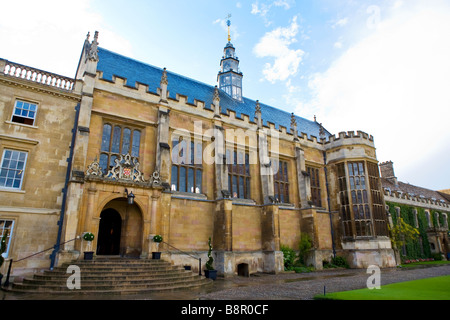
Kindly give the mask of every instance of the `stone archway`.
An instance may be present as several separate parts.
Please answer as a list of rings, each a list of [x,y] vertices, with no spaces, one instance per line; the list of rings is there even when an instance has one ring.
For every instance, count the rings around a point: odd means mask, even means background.
[[[97,249],[97,255],[120,255],[120,245],[122,226],[122,218],[116,210],[110,208],[103,211],[100,216],[100,221],[98,234]]]
[[[102,255],[119,255],[125,257],[130,257],[137,258],[141,256],[143,245],[142,241],[143,225],[143,216],[140,208],[136,204],[128,205],[126,198],[119,198],[109,201],[104,207],[100,216],[100,221],[98,233],[98,239],[97,254]],[[112,244],[112,247],[104,247]]]

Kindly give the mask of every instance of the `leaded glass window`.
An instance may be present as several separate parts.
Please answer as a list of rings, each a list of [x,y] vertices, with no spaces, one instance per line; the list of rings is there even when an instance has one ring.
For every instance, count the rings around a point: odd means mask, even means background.
[[[289,183],[288,166],[288,162],[284,161],[278,161],[272,158],[272,162],[274,171],[274,195],[278,202],[283,203],[289,203]]]
[[[245,151],[241,150],[233,150],[227,149],[226,153],[227,163],[228,165],[229,191],[232,197],[233,198],[250,199],[251,195],[250,190],[250,168],[249,153]]]
[[[320,182],[319,175],[319,168],[307,167],[307,171],[310,177],[311,201],[312,200],[314,206],[318,207],[322,207],[321,192]]]
[[[115,124],[105,123],[103,127],[100,158],[99,164],[105,175],[109,170],[109,169],[115,165],[115,160],[117,159],[122,155],[129,154],[134,157],[139,158],[141,135],[141,130],[136,129]]]
[[[202,158],[203,150],[201,141],[193,141],[188,138],[180,137],[177,139],[172,139],[172,159],[171,182],[171,190],[174,191],[202,194]]]

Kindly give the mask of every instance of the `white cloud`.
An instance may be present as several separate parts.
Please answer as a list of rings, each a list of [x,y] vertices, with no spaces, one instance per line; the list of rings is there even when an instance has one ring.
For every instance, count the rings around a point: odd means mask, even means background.
[[[50,0],[35,1],[31,0],[17,0],[2,3],[2,16],[0,23],[0,53],[3,58],[37,68],[72,77],[74,76],[85,37],[89,30],[92,36],[95,30],[99,31],[99,44],[126,55],[131,55],[131,44],[124,38],[113,32],[111,28],[105,24],[100,14],[93,12],[90,6],[91,0],[70,1]]]
[[[343,46],[342,42],[340,41],[338,41],[334,43],[334,47],[337,49],[341,49]]]
[[[343,18],[338,20],[332,25],[332,27],[333,29],[337,27],[342,27],[346,25],[347,25],[348,21],[349,21],[348,18]]]
[[[289,3],[292,1],[282,0],[276,0],[278,1],[274,1],[273,5],[277,6],[282,7],[287,10],[291,8],[291,4]]]
[[[426,158],[437,152],[443,157],[450,157],[448,121],[450,117],[450,33],[449,6],[440,1],[440,5],[430,6],[428,2],[423,6],[415,6],[392,12],[386,12],[386,19],[380,21],[373,33],[361,40],[343,53],[326,72],[314,75],[308,83],[314,95],[314,100],[301,108],[303,113],[307,110],[312,114],[317,113],[326,128],[336,134],[340,131],[353,130],[361,130],[374,135],[377,148],[378,159],[382,161],[393,160],[396,164],[396,172],[400,179],[407,172],[418,171]],[[443,174],[437,174],[435,180]]]
[[[284,28],[280,27],[266,33],[260,40],[253,50],[256,56],[261,58],[266,57],[274,58],[273,63],[266,63],[263,70],[264,78],[273,83],[279,80],[283,81],[296,74],[304,52],[299,49],[292,49],[288,47],[297,41],[296,36],[299,30],[299,26],[297,23],[297,17],[294,17],[289,27]]]
[[[264,1],[261,4],[257,1],[251,4],[251,14],[255,15],[259,15],[264,20],[266,27],[271,25],[273,22],[269,20],[267,16],[269,12],[273,6],[278,7],[284,7],[285,10],[289,10],[291,7],[292,0],[277,0],[273,1]]]

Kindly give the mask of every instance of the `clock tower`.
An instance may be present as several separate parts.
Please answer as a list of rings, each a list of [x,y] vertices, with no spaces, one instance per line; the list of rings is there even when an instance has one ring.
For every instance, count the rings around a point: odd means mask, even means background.
[[[235,49],[231,42],[230,31],[230,27],[231,23],[229,19],[227,22],[228,28],[228,42],[224,49],[224,54],[221,60],[220,66],[221,66],[220,70],[217,77],[219,89],[223,90],[227,94],[234,99],[238,101],[242,101],[242,81],[243,75],[239,68],[239,61],[235,53]]]

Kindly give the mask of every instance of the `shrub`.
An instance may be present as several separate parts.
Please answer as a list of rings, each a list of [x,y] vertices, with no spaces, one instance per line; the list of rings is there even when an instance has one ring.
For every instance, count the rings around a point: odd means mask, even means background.
[[[211,253],[212,253],[211,237],[209,237],[208,246],[209,246],[208,253],[208,261],[206,263],[206,269],[212,271],[210,270],[214,270],[213,264],[214,260]]]
[[[331,263],[337,267],[351,268],[347,262],[344,258],[340,256],[335,256],[337,257],[333,257]]]
[[[441,261],[442,259],[442,255],[440,253],[436,253],[432,255],[432,257],[434,260],[435,261]]]
[[[293,270],[295,263],[296,255],[295,251],[287,246],[283,245],[281,245],[281,251],[283,252],[284,260],[284,267],[285,271],[288,271]]]
[[[299,244],[299,263],[305,266],[307,257],[312,247],[312,240],[310,236],[308,234],[302,233],[301,238]]]

